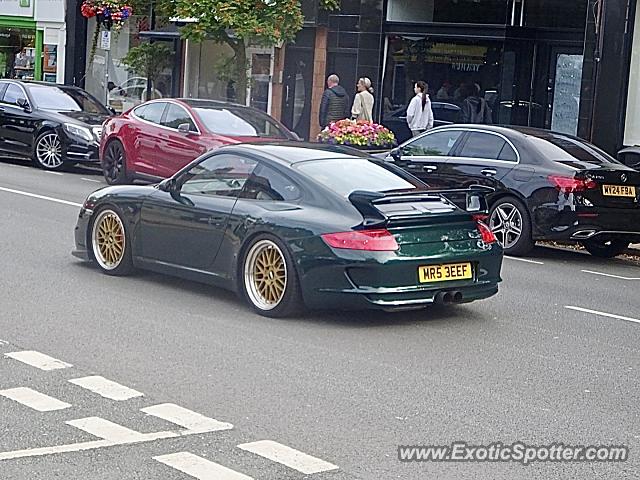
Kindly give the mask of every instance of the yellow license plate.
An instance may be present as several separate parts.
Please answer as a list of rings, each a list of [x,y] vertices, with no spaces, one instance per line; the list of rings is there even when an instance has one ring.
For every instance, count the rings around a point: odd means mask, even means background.
[[[603,195],[606,196],[628,197],[635,198],[636,196],[636,190],[634,186],[609,185],[603,185]]]
[[[425,283],[458,280],[469,279],[473,278],[472,266],[471,263],[458,263],[456,264],[450,264],[427,266],[422,266],[418,267],[419,283]]]

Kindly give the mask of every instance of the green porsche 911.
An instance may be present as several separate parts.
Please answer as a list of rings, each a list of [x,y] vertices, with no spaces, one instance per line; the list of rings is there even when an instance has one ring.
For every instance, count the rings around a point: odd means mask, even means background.
[[[106,274],[125,275],[135,268],[148,269],[211,284],[238,292],[256,312],[268,316],[289,316],[303,308],[403,310],[428,306],[433,303],[458,304],[486,298],[498,293],[503,251],[484,221],[486,210],[483,187],[435,192],[419,180],[391,164],[348,148],[297,143],[228,146],[204,155],[168,179],[154,186],[111,186],[92,193],[81,208],[75,234],[75,256],[95,262]],[[458,207],[461,195],[467,210]]]

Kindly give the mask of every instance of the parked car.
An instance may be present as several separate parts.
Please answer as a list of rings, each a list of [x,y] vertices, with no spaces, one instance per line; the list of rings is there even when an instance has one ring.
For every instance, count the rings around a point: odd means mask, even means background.
[[[401,143],[413,137],[407,123],[406,118],[407,105],[402,107],[394,110],[383,115],[383,119],[381,124],[393,132],[398,142]],[[460,106],[446,102],[432,101],[432,110],[434,114],[434,127],[446,125],[454,123],[459,120],[460,112]]]
[[[36,166],[49,170],[59,170],[70,164],[98,162],[98,151],[103,122],[111,115],[110,111],[95,98],[80,88],[47,83],[10,80],[1,79],[0,84],[0,156],[4,156],[31,159]]]
[[[631,146],[623,149],[618,152],[618,158],[620,162],[636,170],[640,171],[640,146]]]
[[[110,186],[94,192],[86,199],[80,213],[75,233],[76,257],[93,260],[106,274],[125,275],[135,266],[213,284],[239,292],[256,312],[268,316],[286,316],[298,311],[299,307],[347,309],[373,308],[391,310],[423,307],[435,303],[466,303],[497,294],[503,252],[488,227],[476,219],[483,210],[483,192],[467,191],[471,211],[463,211],[439,194],[429,193],[421,181],[393,165],[344,147],[289,143],[283,144],[227,146],[206,154],[157,186]]]
[[[640,172],[629,168],[595,146],[573,136],[533,128],[472,125],[455,125],[435,129],[407,142],[388,154],[387,159],[417,176],[430,185],[439,188],[465,187],[471,185],[483,185],[496,190],[487,198],[491,206],[489,224],[508,254],[518,255],[530,252],[535,240],[569,240],[579,242],[594,256],[612,257],[624,251],[630,243],[640,239]]]
[[[185,99],[159,99],[144,103],[105,123],[100,152],[101,163],[105,179],[110,184],[128,184],[134,179],[157,181],[171,176],[202,154],[225,145],[250,142],[297,140],[297,136],[264,112],[248,107],[230,103],[207,100]]]

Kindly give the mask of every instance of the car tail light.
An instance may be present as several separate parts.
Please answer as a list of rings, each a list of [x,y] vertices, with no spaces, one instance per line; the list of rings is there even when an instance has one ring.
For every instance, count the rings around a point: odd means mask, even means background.
[[[489,226],[488,226],[482,221],[476,219],[476,224],[477,228],[481,235],[482,241],[486,244],[492,244],[498,241],[496,238]]]
[[[377,229],[373,230],[357,230],[344,232],[325,234],[322,235],[323,240],[331,247],[339,249],[364,250],[369,251],[397,251],[399,247],[393,235],[387,229]]]
[[[591,179],[582,179],[562,176],[550,175],[548,178],[558,190],[564,193],[571,193],[582,192],[591,189],[597,188],[597,183]]]

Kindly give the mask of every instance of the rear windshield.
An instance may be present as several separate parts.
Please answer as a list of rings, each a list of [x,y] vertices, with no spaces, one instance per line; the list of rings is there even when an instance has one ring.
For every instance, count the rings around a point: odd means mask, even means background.
[[[201,108],[197,107],[193,109],[197,114],[205,126],[210,132],[221,135],[248,137],[265,137],[277,139],[288,139],[287,134],[267,115],[260,112],[249,109],[235,108],[231,109],[225,108]]]
[[[564,162],[577,160],[587,162],[598,165],[602,165],[619,162],[601,150],[594,146],[572,138],[556,135],[550,135],[543,138],[530,136],[529,139],[536,147],[544,157],[550,160]]]
[[[348,159],[336,159],[301,162],[297,166],[303,173],[342,196],[347,196],[354,191],[359,190],[378,192],[422,190],[427,186],[418,180],[403,176],[398,172],[392,171],[393,167],[364,159],[350,158]]]

